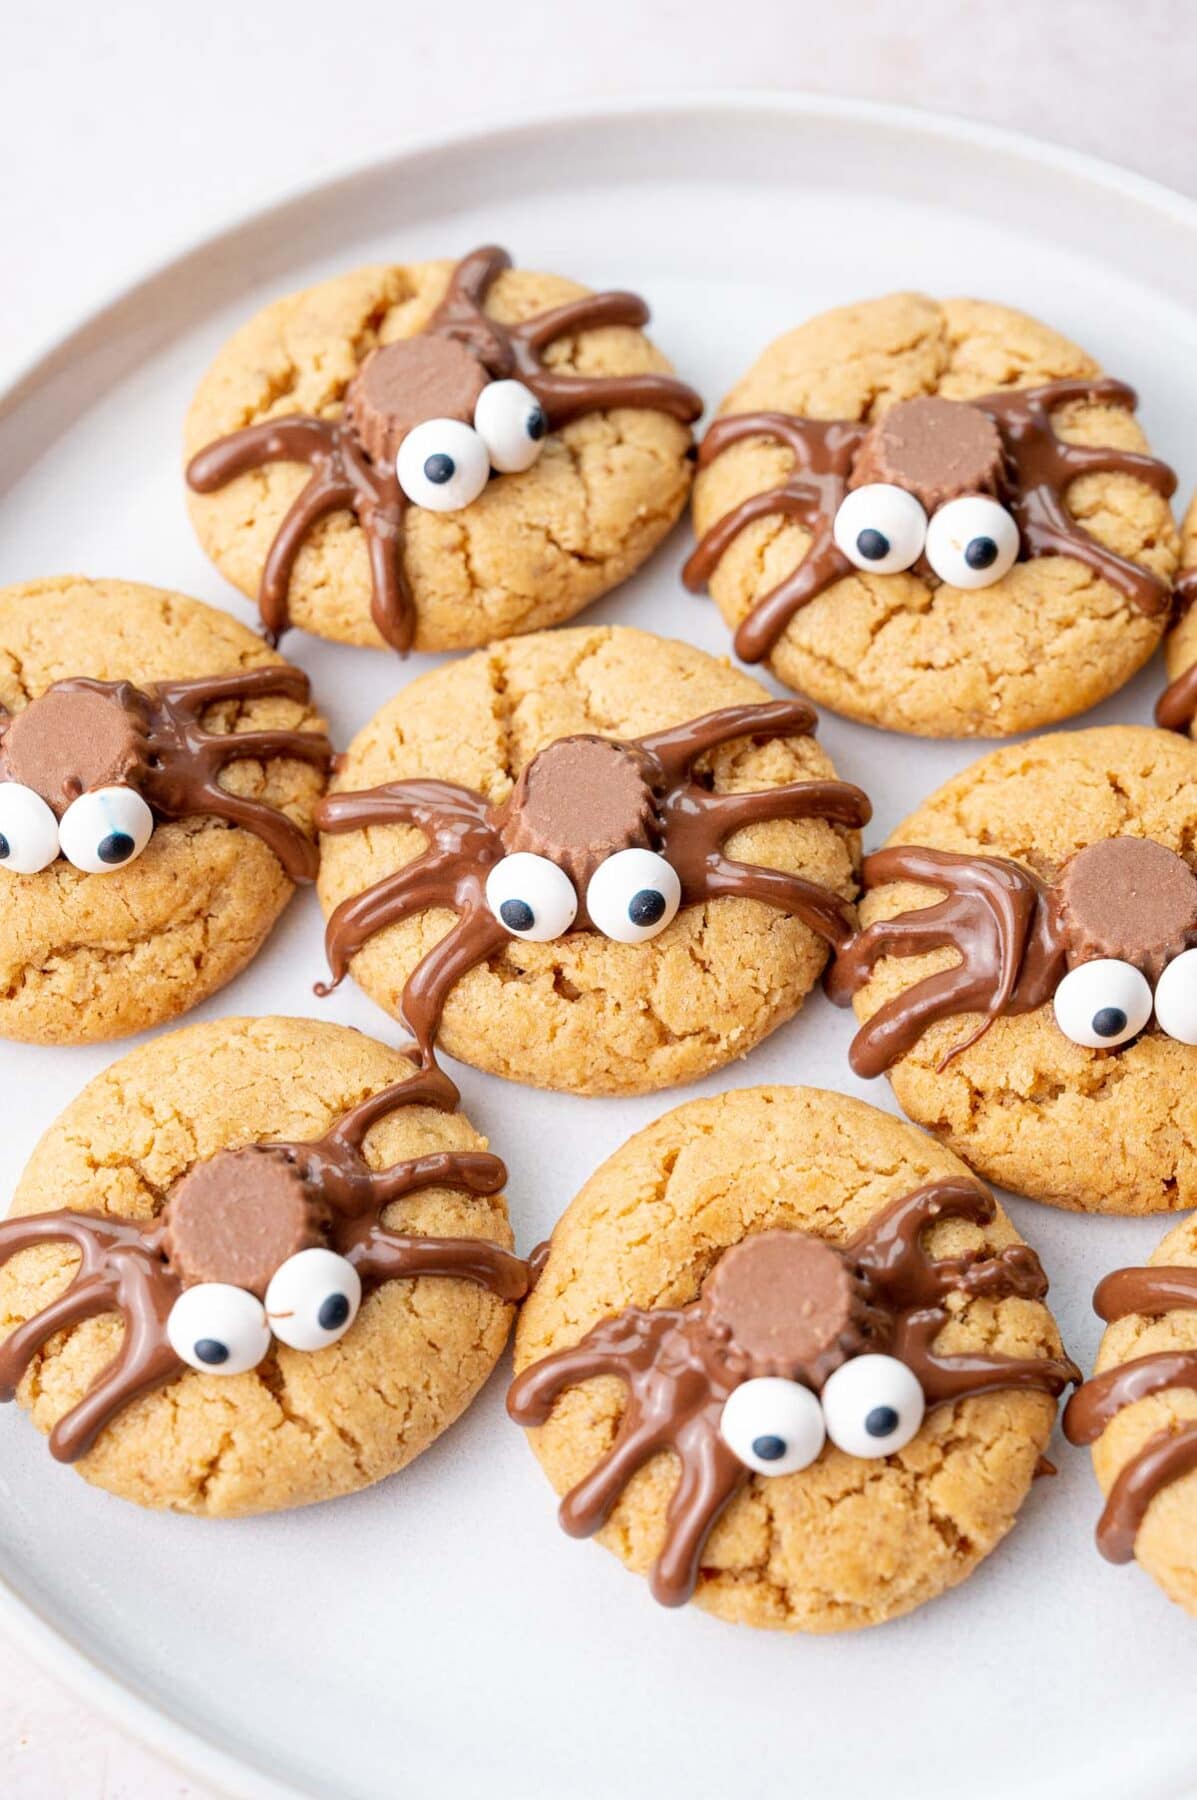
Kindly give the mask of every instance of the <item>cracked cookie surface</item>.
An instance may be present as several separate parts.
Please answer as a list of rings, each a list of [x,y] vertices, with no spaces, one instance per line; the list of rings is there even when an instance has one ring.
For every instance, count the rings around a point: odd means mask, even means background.
[[[964,1173],[958,1158],[923,1134],[861,1102],[814,1089],[771,1087],[735,1091],[682,1105],[627,1142],[591,1177],[557,1224],[546,1265],[519,1318],[515,1352],[516,1371],[577,1340],[600,1318],[626,1307],[691,1303],[720,1252],[752,1232],[789,1226],[844,1243],[887,1205],[931,1179]],[[911,1610],[965,1578],[1011,1528],[1051,1432],[1055,1403],[1042,1394],[1004,1391],[933,1410],[906,1449],[883,1459],[857,1460],[828,1444],[816,1462],[799,1473],[767,1480],[752,1475],[715,1526],[704,1551],[695,1601],[723,1619],[779,1629],[827,1632],[873,1625]],[[546,1426],[528,1435],[556,1491],[563,1493],[592,1469],[613,1442],[627,1392],[620,1381],[606,1376],[565,1391]],[[1059,1353],[1058,1337],[1046,1306],[1023,1298],[966,1301],[959,1296],[935,1347],[946,1353],[990,1350],[1019,1357]],[[671,1453],[658,1456],[635,1475],[598,1538],[634,1571],[645,1574],[660,1551],[678,1464]],[[930,1229],[923,1239],[935,1257],[1020,1241],[1001,1210],[985,1228],[953,1219]]]
[[[441,514],[413,507],[406,519],[404,563],[416,610],[416,650],[469,649],[509,634],[557,624],[631,575],[680,517],[691,484],[690,431],[661,412],[621,409],[587,416],[550,435],[533,469],[492,480],[476,501],[463,511]],[[444,295],[454,263],[368,266],[274,302],[243,326],[221,351],[200,385],[185,425],[185,453],[193,455],[217,438],[251,424],[300,412],[336,419],[347,387],[370,350],[420,332]],[[188,493],[187,505],[205,553],[241,592],[255,599],[269,546],[311,471],[303,465],[279,463],[245,474],[211,495]],[[354,517],[341,511],[315,525],[299,554],[289,590],[293,623],[334,641],[378,647],[384,643],[370,616],[371,583],[364,537]],[[670,371],[671,365],[639,330],[612,325],[563,339],[544,354],[550,370],[596,376]],[[512,269],[496,278],[484,311],[507,323],[581,297],[590,290],[557,276]]]
[[[83,1043],[118,1038],[172,1019],[218,990],[245,967],[261,947],[294,890],[273,852],[251,832],[212,817],[159,821],[145,853],[124,869],[88,876],[61,858],[34,876],[0,872],[0,1036],[42,1043]],[[146,683],[284,664],[258,637],[225,614],[179,594],[124,581],[57,576],[0,591],[0,705],[15,714],[57,680],[75,676]],[[310,832],[312,808],[324,785],[318,771],[282,757],[235,763],[219,779],[230,792],[277,807]],[[204,720],[212,731],[323,728],[314,708],[278,695],[211,707]]]
[[[1135,1559],[1172,1600],[1197,1617],[1197,1473],[1190,1473],[1160,1489],[1151,1503],[1135,1538]],[[1122,1469],[1159,1433],[1191,1426],[1197,1419],[1197,1392],[1176,1386],[1128,1405],[1118,1411],[1092,1449],[1093,1466],[1103,1495],[1108,1495]],[[1101,1340],[1093,1372],[1097,1374],[1137,1358],[1161,1353],[1197,1351],[1197,1311],[1179,1308],[1153,1316],[1132,1314],[1109,1325]],[[1148,1260],[1150,1266],[1197,1266],[1197,1219],[1190,1218],[1173,1227]]]
[[[833,585],[793,617],[767,661],[777,678],[829,709],[881,727],[930,736],[1003,736],[1049,724],[1089,708],[1124,684],[1148,660],[1163,633],[1166,617],[1149,618],[1080,562],[1059,556],[1019,562],[993,586],[965,592],[912,572],[880,577],[857,572]],[[928,394],[965,401],[991,391],[1101,373],[1094,359],[1043,324],[1009,308],[976,300],[937,301],[910,292],[840,308],[811,320],[773,343],[721,404],[720,415],[772,409],[810,417],[874,421],[898,401]],[[1177,562],[1177,536],[1167,502],[1131,476],[1090,472],[1068,488],[1068,509],[1101,544],[1170,580]],[[733,627],[801,562],[810,539],[799,525],[775,513],[746,528],[726,552],[709,586],[724,617]],[[744,499],[783,482],[793,461],[786,449],[755,439],[729,448],[698,476],[694,494],[694,523],[700,535]],[[1055,429],[1069,442],[1146,450],[1146,440],[1133,415],[1120,407],[1077,404],[1054,414]]]
[[[798,1009],[826,963],[826,944],[799,920],[761,902],[735,897],[683,908],[662,934],[632,946],[586,931],[541,944],[513,939],[489,962],[468,972],[449,993],[438,1040],[446,1053],[513,1080],[580,1093],[637,1093],[687,1081],[741,1056]],[[502,803],[524,763],[553,739],[584,732],[631,739],[736,703],[770,698],[757,682],[687,645],[624,627],[558,631],[515,639],[420,677],[383,708],[350,745],[332,786],[336,792],[422,775],[455,782]],[[855,835],[813,819],[758,823],[728,838],[728,854],[802,874],[850,900],[854,893]],[[318,893],[325,912],[412,860],[426,846],[423,833],[407,825],[324,836]],[[368,940],[352,961],[352,974],[365,991],[396,1018],[407,977],[452,925],[454,914],[438,908],[386,928]],[[830,760],[814,740],[795,737],[725,745],[704,760],[717,791],[760,789],[834,774]]]
[[[981,1022],[977,1014],[945,1019],[929,1028],[890,1073],[895,1094],[907,1115],[939,1136],[981,1174],[1019,1193],[1071,1210],[1133,1214],[1186,1209],[1197,1202],[1197,1050],[1166,1036],[1152,1023],[1135,1041],[1113,1053],[1087,1050],[1064,1037],[1049,1005],[1019,1016],[998,1017],[980,1041],[939,1069],[943,1057]],[[1145,727],[1123,726],[1055,734],[993,751],[938,790],[890,836],[889,842],[1015,859],[1050,883],[1070,854],[1087,845],[1119,835],[1152,838],[1193,862],[1197,828],[1197,749],[1186,737]],[[882,960],[853,1003],[862,1021],[915,982],[960,960],[953,950]],[[937,901],[941,894],[907,881],[872,890],[860,903],[862,924]]]
[[[470,1281],[423,1277],[386,1283],[369,1293],[349,1333],[318,1352],[300,1353],[276,1342],[263,1364],[249,1373],[219,1377],[189,1370],[162,1391],[143,1397],[120,1413],[76,1467],[92,1483],[143,1505],[210,1517],[296,1507],[357,1490],[405,1466],[460,1414],[488,1377],[505,1344],[513,1309]],[[316,1139],[355,1102],[412,1073],[407,1058],[347,1028],[312,1020],[222,1020],[186,1028],[135,1050],[91,1082],[41,1139],[16,1191],[12,1215],[65,1208],[144,1219],[160,1212],[169,1188],[199,1160],[255,1141]],[[18,1397],[44,1433],[76,1403],[116,1348],[123,1327],[110,1313],[55,1336],[20,1385]],[[433,1187],[387,1208],[383,1222],[408,1232],[512,1241],[504,1199]],[[373,1168],[443,1150],[482,1150],[487,1144],[462,1115],[411,1105],[391,1113],[370,1132],[365,1153]],[[6,1334],[63,1289],[76,1264],[71,1250],[55,1245],[23,1251],[0,1273],[0,1333]]]

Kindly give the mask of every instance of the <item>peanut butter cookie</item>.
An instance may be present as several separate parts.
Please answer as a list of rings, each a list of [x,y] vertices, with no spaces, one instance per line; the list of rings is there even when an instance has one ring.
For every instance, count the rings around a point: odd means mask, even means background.
[[[833,710],[881,727],[928,736],[1004,736],[1067,718],[1115,692],[1147,661],[1164,632],[1178,544],[1167,501],[1175,482],[1167,467],[1148,456],[1129,387],[1103,377],[1094,359],[1045,325],[997,304],[905,293],[835,309],[776,340],[732,391],[701,448],[693,516],[701,541],[686,570],[690,586],[709,585],[746,661],[764,660],[781,681]]]
[[[315,877],[312,807],[323,788],[331,752],[302,674],[228,616],[178,594],[122,581],[61,577],[31,582],[0,593],[0,1035],[41,1043],[79,1043],[120,1037],[172,1019],[225,985],[257,954],[298,882]]]
[[[355,1032],[328,1024],[270,1018],[200,1024],[138,1048],[91,1082],[42,1138],[0,1229],[0,1398],[19,1397],[60,1458],[98,1486],[144,1505],[211,1517],[290,1508],[354,1491],[401,1469],[461,1414],[495,1365],[528,1275],[511,1251],[501,1164],[454,1106],[451,1085]]]
[[[871,1625],[910,1611],[965,1578],[1010,1530],[1051,1432],[1057,1394],[1075,1378],[1044,1302],[1047,1284],[1038,1261],[987,1192],[952,1154],[917,1131],[857,1101],[815,1089],[747,1088],[679,1107],[627,1142],[592,1176],[557,1224],[540,1277],[519,1318],[509,1411],[532,1431],[533,1449],[563,1500],[561,1522],[572,1535],[597,1535],[669,1605],[693,1599],[721,1618],[757,1626],[825,1633]]]
[[[1181,526],[1180,572],[1175,587],[1176,622],[1165,643],[1165,659],[1169,682],[1157,705],[1156,718],[1160,726],[1197,736],[1197,611],[1192,603],[1197,599],[1197,495],[1193,496]]]

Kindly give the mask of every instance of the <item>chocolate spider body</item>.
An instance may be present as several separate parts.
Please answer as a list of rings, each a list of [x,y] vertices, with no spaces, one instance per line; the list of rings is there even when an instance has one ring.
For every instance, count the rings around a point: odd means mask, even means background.
[[[249,702],[264,696],[282,696],[303,704],[309,697],[309,681],[299,670],[284,665],[137,687],[130,682],[70,678],[58,681],[17,714],[0,713],[0,866],[31,874],[63,853],[81,869],[97,874],[126,865],[146,847],[155,817],[168,820],[210,814],[254,833],[273,851],[292,881],[313,881],[318,861],[317,845],[279,809],[228,791],[219,784],[219,771],[236,761],[290,757],[325,772],[331,766],[331,747],[322,732],[279,729],[218,733],[203,728],[205,710],[222,701]]]
[[[50,1434],[50,1451],[61,1462],[84,1456],[114,1416],[141,1395],[169,1383],[190,1368],[231,1375],[256,1366],[268,1352],[271,1334],[297,1349],[312,1350],[334,1342],[352,1325],[363,1292],[391,1280],[437,1275],[474,1281],[505,1301],[521,1300],[529,1283],[526,1263],[489,1240],[406,1235],[382,1225],[383,1210],[408,1195],[440,1185],[480,1196],[498,1193],[507,1178],[503,1163],[492,1154],[442,1151],[373,1171],[362,1149],[371,1127],[399,1107],[425,1104],[452,1111],[458,1098],[452,1084],[436,1071],[421,1071],[360,1102],[313,1142],[256,1144],[219,1152],[176,1181],[159,1216],[143,1222],[67,1210],[19,1216],[0,1223],[0,1265],[37,1243],[67,1243],[80,1250],[80,1264],[67,1289],[0,1343],[0,1400],[10,1400],[33,1359],[56,1333],[104,1313],[118,1312],[125,1328],[117,1354]]]
[[[445,296],[419,335],[376,348],[366,359],[346,392],[343,414],[335,420],[300,414],[263,422],[222,437],[192,457],[185,474],[191,488],[212,493],[246,471],[277,461],[307,463],[313,472],[273,540],[261,577],[258,601],[268,638],[275,643],[288,624],[288,591],[297,554],[314,526],[330,512],[352,511],[365,536],[372,581],[372,619],[384,641],[405,655],[415,638],[415,609],[403,567],[404,520],[409,503],[450,511],[474,498],[491,472],[530,467],[545,435],[586,414],[618,408],[651,408],[690,424],[702,411],[701,397],[678,380],[655,374],[591,377],[556,372],[542,362],[549,346],[576,333],[605,326],[643,326],[649,311],[639,296],[618,291],[588,295],[508,326],[483,311],[491,285],[511,264],[507,252],[489,245],[467,255],[455,266]],[[422,427],[450,424],[442,447],[414,436]],[[508,383],[501,397],[489,389]],[[490,423],[480,405],[497,415]]]
[[[1056,435],[1051,416],[1060,407],[1078,401],[1134,408],[1137,396],[1122,382],[1096,377],[991,393],[965,403],[932,396],[898,402],[875,423],[813,420],[781,413],[734,414],[714,421],[699,450],[699,464],[705,467],[733,444],[763,437],[793,452],[794,468],[782,485],[744,500],[706,532],[686,564],[684,580],[695,592],[707,584],[732,541],[749,525],[770,515],[794,518],[811,537],[809,548],[794,572],[754,604],[735,635],[735,652],[748,663],[769,655],[794,616],[832,584],[860,570],[884,574],[915,567],[954,586],[973,589],[1000,579],[1015,561],[1062,554],[1083,562],[1143,614],[1158,615],[1169,605],[1169,587],[1161,578],[1099,544],[1068,512],[1063,499],[1070,484],[1085,473],[1132,474],[1166,498],[1175,490],[1175,474],[1160,460],[1118,448],[1070,445]]]
[[[801,876],[728,858],[722,845],[733,832],[758,820],[817,818],[855,829],[867,822],[871,807],[860,788],[835,780],[796,781],[764,792],[715,794],[692,771],[697,758],[740,737],[769,737],[813,732],[816,714],[805,701],[742,704],[627,742],[587,735],[555,740],[527,763],[507,801],[495,808],[471,790],[432,780],[398,781],[363,792],[328,795],[316,811],[321,831],[342,832],[401,822],[422,829],[430,841],[424,854],[338,906],[327,923],[326,945],[333,980],[316,991],[326,994],[343,979],[351,959],[371,935],[431,907],[448,906],[459,914],[455,925],[414,970],[404,989],[400,1015],[428,1064],[445,999],[461,976],[499,951],[512,935],[542,941],[576,930],[597,930],[628,943],[642,941],[664,929],[680,907],[730,895],[754,898],[793,914],[833,946],[847,941],[854,921],[847,901]]]
[[[1162,1489],[1197,1468],[1197,1426],[1196,1422],[1154,1434],[1121,1470],[1108,1495],[1096,1535],[1101,1554],[1117,1564],[1133,1560],[1138,1532],[1151,1502]],[[1176,1350],[1141,1356],[1109,1369],[1085,1382],[1069,1401],[1062,1424],[1069,1441],[1078,1445],[1092,1444],[1122,1408],[1148,1396],[1170,1389],[1197,1390],[1197,1352]],[[1177,1309],[1197,1309],[1197,1269],[1190,1266],[1155,1266],[1117,1270],[1100,1283],[1094,1295],[1094,1308],[1105,1321],[1113,1321],[1132,1314],[1157,1315]]]
[[[1197,878],[1183,857],[1151,839],[1117,837],[1096,842],[1069,858],[1051,885],[1013,860],[909,846],[891,847],[864,858],[861,880],[865,890],[902,879],[936,888],[944,895],[940,902],[872,922],[841,949],[827,976],[827,993],[845,1006],[886,956],[918,956],[950,947],[961,961],[919,981],[884,1004],[863,1024],[850,1049],[851,1066],[861,1076],[874,1076],[891,1068],[938,1019],[981,1013],[976,1029],[944,1055],[940,1069],[983,1037],[997,1017],[1030,1012],[1051,1002],[1064,1033],[1084,1048],[1114,1050],[1136,1038],[1154,1011],[1163,1030],[1184,1042],[1197,1043],[1197,976],[1191,947],[1197,944]]]
[[[1048,1283],[1032,1249],[1014,1244],[994,1256],[973,1254],[933,1261],[921,1245],[922,1231],[944,1217],[988,1223],[995,1211],[989,1194],[963,1177],[928,1184],[893,1203],[842,1248],[799,1231],[773,1230],[750,1236],[722,1253],[693,1304],[679,1308],[630,1308],[595,1325],[575,1346],[550,1353],[518,1375],[507,1398],[511,1418],[525,1427],[544,1426],[564,1389],[599,1376],[615,1375],[627,1385],[627,1401],[613,1446],[560,1505],[561,1526],[573,1536],[591,1536],[604,1525],[636,1471],[662,1451],[673,1451],[681,1468],[667,1511],[664,1546],[651,1574],[652,1593],[665,1606],[685,1603],[697,1585],[703,1548],[720,1515],[751,1474],[792,1473],[818,1457],[826,1431],[851,1454],[886,1455],[904,1447],[918,1431],[925,1410],[1002,1388],[1034,1389],[1057,1395],[1080,1375],[1068,1359],[1028,1359],[982,1354],[939,1356],[933,1344],[949,1315],[948,1296],[1043,1298]]]

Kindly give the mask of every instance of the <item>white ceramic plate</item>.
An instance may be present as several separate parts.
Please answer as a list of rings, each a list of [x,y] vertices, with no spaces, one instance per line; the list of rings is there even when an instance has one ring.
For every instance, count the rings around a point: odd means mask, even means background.
[[[560,1534],[548,1485],[502,1408],[502,1373],[463,1421],[403,1476],[345,1502],[270,1519],[218,1524],[139,1513],[59,1469],[16,1408],[0,1419],[0,1614],[67,1678],[199,1774],[251,1794],[288,1787],[341,1797],[475,1793],[603,1800],[615,1793],[948,1796],[1174,1796],[1194,1780],[1192,1628],[1137,1571],[1106,1567],[1091,1544],[1098,1499],[1086,1456],[1062,1450],[1060,1478],[1037,1484],[1009,1541],[961,1588],[908,1619],[856,1637],[808,1640],[740,1631],[696,1613],[662,1611],[610,1555]],[[760,98],[631,106],[519,124],[410,152],[239,225],[126,292],[53,350],[4,402],[0,446],[0,582],[69,569],[157,581],[252,616],[199,553],[184,513],[178,458],[181,420],[196,379],[228,331],[271,296],[366,260],[452,254],[497,238],[523,263],[644,292],[676,366],[714,401],[774,334],[828,305],[902,286],[982,294],[1040,313],[1138,387],[1152,444],[1181,469],[1183,495],[1197,474],[1189,424],[1197,410],[1197,207],[1088,160],[961,124],[865,106]],[[550,1097],[462,1071],[465,1107],[511,1165],[514,1219],[523,1248],[544,1235],[584,1177],[630,1133],[685,1096],[763,1081],[815,1082],[891,1106],[887,1086],[855,1083],[844,1059],[852,1024],[815,997],[804,1014],[735,1069],[680,1094],[623,1102]],[[1069,1346],[1087,1360],[1099,1335],[1087,1299],[1101,1272],[1147,1255],[1167,1223],[1073,1218],[1015,1201],[1014,1217],[1044,1255]],[[320,1012],[394,1039],[395,1027],[348,986],[323,1007],[310,993],[322,966],[320,913],[303,895],[252,970],[203,1013]],[[872,791],[876,842],[929,790],[979,752],[975,746],[902,741],[827,718],[821,732],[841,772]],[[55,1050],[2,1049],[3,1192],[60,1108],[117,1050]],[[340,743],[426,662],[334,647],[295,634],[286,647],[311,673]],[[683,531],[636,581],[585,617],[646,625],[725,655],[728,638],[711,603],[678,587]],[[1087,722],[1146,718],[1163,675],[1159,661]]]

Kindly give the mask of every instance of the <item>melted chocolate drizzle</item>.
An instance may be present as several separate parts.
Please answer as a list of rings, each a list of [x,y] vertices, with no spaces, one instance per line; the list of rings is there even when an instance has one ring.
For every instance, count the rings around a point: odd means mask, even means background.
[[[713,1290],[726,1260],[768,1240],[812,1241],[802,1233],[774,1231],[730,1248],[707,1277],[699,1300],[682,1308],[630,1308],[600,1321],[574,1346],[551,1353],[519,1374],[509,1391],[508,1411],[524,1428],[543,1426],[564,1389],[600,1376],[618,1376],[629,1392],[613,1446],[561,1502],[560,1523],[571,1536],[591,1536],[606,1523],[635,1471],[663,1451],[673,1451],[681,1467],[666,1514],[665,1544],[649,1578],[653,1595],[663,1605],[676,1606],[691,1598],[700,1576],[702,1551],[717,1520],[750,1475],[719,1433],[723,1405],[740,1382],[762,1373],[783,1374],[816,1390],[846,1355],[831,1342],[845,1322],[839,1314],[806,1322],[817,1348],[783,1368],[772,1355],[765,1362],[737,1339],[736,1318],[719,1317],[712,1305]],[[1017,1243],[992,1256],[979,1253],[933,1260],[920,1243],[923,1230],[943,1218],[963,1218],[983,1225],[994,1218],[995,1205],[985,1189],[964,1178],[946,1178],[896,1200],[842,1248],[817,1239],[820,1248],[837,1256],[849,1274],[861,1348],[882,1349],[904,1361],[918,1377],[929,1409],[998,1389],[1032,1389],[1056,1395],[1081,1377],[1069,1358],[1026,1359],[979,1353],[937,1355],[933,1343],[949,1317],[948,1296],[1043,1299],[1048,1283],[1034,1250]]]
[[[1002,495],[1019,528],[1021,561],[1049,555],[1066,555],[1083,562],[1144,614],[1156,616],[1169,605],[1169,585],[1155,574],[1099,544],[1067,510],[1064,497],[1070,484],[1084,474],[1107,472],[1132,475],[1166,498],[1175,490],[1175,474],[1158,459],[1121,449],[1068,444],[1056,435],[1051,416],[1058,407],[1077,402],[1135,408],[1135,391],[1116,379],[1061,380],[1033,388],[994,392],[965,403],[991,418],[1000,432],[1007,468]],[[858,572],[834,543],[834,517],[852,485],[853,467],[871,428],[855,421],[821,421],[780,413],[761,412],[716,419],[699,449],[699,465],[703,468],[734,443],[762,437],[791,449],[796,460],[790,477],[776,488],[747,498],[705,533],[685,566],[683,580],[693,592],[706,586],[732,540],[751,523],[768,516],[794,517],[811,536],[809,549],[793,573],[755,603],[735,634],[734,647],[741,659],[754,663],[768,656],[795,615],[837,580]]]
[[[319,805],[316,818],[321,831],[341,833],[380,824],[410,823],[425,833],[429,846],[419,857],[338,906],[327,923],[326,948],[333,979],[315,990],[326,995],[344,978],[352,958],[370,937],[394,924],[434,907],[453,908],[458,921],[410,975],[401,997],[400,1018],[413,1035],[425,1066],[434,1060],[434,1042],[447,994],[466,972],[493,957],[512,938],[486,904],[486,876],[510,850],[510,835],[520,827],[519,787],[505,806],[493,807],[478,793],[447,783],[422,779],[390,783],[359,793],[330,794]],[[838,896],[801,876],[728,858],[722,846],[731,833],[759,820],[817,818],[854,829],[869,821],[870,804],[860,788],[835,780],[799,781],[761,792],[715,794],[694,774],[693,765],[704,754],[737,738],[811,734],[816,724],[815,710],[802,700],[737,705],[626,743],[605,740],[638,765],[647,811],[655,823],[651,845],[670,861],[681,881],[683,907],[722,897],[751,897],[795,915],[832,946],[845,943],[853,931],[853,908]],[[592,857],[590,845],[560,845],[558,856],[584,868]],[[573,931],[591,929],[580,893]],[[566,739],[549,748],[555,750],[578,740]]]
[[[417,617],[402,558],[407,501],[391,463],[373,459],[360,439],[350,403],[335,421],[301,413],[253,425],[216,440],[191,458],[185,477],[195,492],[211,493],[245,472],[279,461],[308,464],[313,473],[288,512],[270,548],[260,581],[259,605],[268,640],[275,643],[289,624],[288,597],[295,560],[311,529],[327,514],[345,509],[354,515],[365,537],[372,579],[371,617],[383,640],[403,655],[412,649]],[[632,293],[606,292],[584,296],[515,324],[503,324],[483,311],[491,285],[512,263],[506,251],[489,245],[469,253],[453,270],[447,292],[422,332],[464,344],[491,380],[519,379],[539,400],[550,430],[559,430],[582,415],[619,408],[659,410],[688,425],[702,413],[702,398],[681,381],[655,374],[589,377],[546,369],[542,358],[552,344],[576,333],[612,325],[641,327],[650,317],[644,301]]]
[[[81,677],[59,680],[18,715],[0,714],[0,779],[12,779],[4,746],[5,733],[20,720],[27,727],[40,703],[50,698],[58,716],[69,719],[70,703],[76,699],[91,708],[97,700],[120,716],[129,741],[128,767],[120,776],[140,794],[158,817],[169,820],[210,814],[252,832],[272,850],[292,882],[313,881],[318,865],[318,848],[311,838],[280,810],[260,801],[239,796],[220,786],[219,772],[236,761],[287,758],[304,762],[326,773],[332,764],[332,748],[323,732],[275,728],[241,732],[211,732],[201,724],[207,709],[221,702],[248,703],[265,696],[283,696],[302,704],[310,699],[308,677],[292,666],[256,668],[223,675],[151,684],[140,690],[128,681],[104,682]],[[40,773],[51,804],[79,790],[65,769],[47,767]],[[72,748],[63,744],[62,757]]]
[[[1108,1495],[1095,1537],[1102,1555],[1116,1564],[1133,1560],[1139,1528],[1153,1499],[1162,1489],[1197,1468],[1197,1421],[1153,1434],[1121,1470]],[[1089,1379],[1070,1399],[1063,1420],[1065,1434],[1076,1446],[1094,1443],[1121,1408],[1166,1389],[1197,1389],[1197,1351],[1166,1351],[1135,1358]],[[1121,1268],[1102,1280],[1094,1296],[1095,1311],[1109,1322],[1134,1314],[1152,1317],[1177,1309],[1197,1309],[1197,1268],[1189,1266]]]
[[[528,1288],[527,1263],[489,1240],[403,1234],[381,1224],[384,1208],[406,1196],[433,1187],[450,1187],[475,1195],[497,1194],[507,1179],[500,1159],[487,1153],[439,1152],[372,1171],[362,1149],[371,1127],[399,1107],[419,1104],[454,1111],[459,1097],[452,1083],[438,1070],[420,1070],[358,1103],[314,1142],[252,1145],[220,1155],[240,1161],[283,1155],[308,1191],[322,1242],[353,1264],[367,1290],[388,1281],[432,1275],[471,1280],[505,1301],[521,1300]],[[81,1251],[81,1264],[64,1292],[18,1327],[0,1347],[0,1401],[12,1400],[22,1376],[55,1333],[105,1313],[119,1313],[125,1328],[117,1354],[96,1376],[82,1400],[57,1421],[50,1435],[51,1454],[62,1462],[84,1456],[111,1419],[140,1396],[167,1384],[188,1370],[167,1339],[167,1322],[173,1303],[194,1278],[172,1259],[170,1195],[160,1215],[146,1222],[63,1210],[15,1217],[0,1224],[0,1265],[33,1245],[65,1241]]]
[[[1161,728],[1187,733],[1197,717],[1197,661],[1166,686],[1156,705],[1155,721]],[[1173,608],[1174,622],[1184,617],[1197,599],[1197,567],[1183,571],[1177,578],[1173,591]]]

